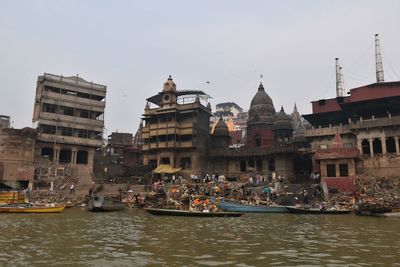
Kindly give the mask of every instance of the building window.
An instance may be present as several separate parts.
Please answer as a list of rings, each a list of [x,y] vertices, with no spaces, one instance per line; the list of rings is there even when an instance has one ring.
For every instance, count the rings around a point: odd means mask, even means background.
[[[256,160],[256,169],[259,173],[260,172],[263,170],[263,166],[262,161],[260,158]]]
[[[40,125],[41,132],[47,134],[56,134],[56,126],[50,125]]]
[[[380,139],[379,138],[375,138],[373,141],[373,150],[374,154],[382,154],[382,144]]]
[[[59,153],[59,162],[62,163],[70,163],[71,161],[71,156],[72,154],[70,149],[61,149]]]
[[[87,164],[88,162],[88,152],[83,150],[78,150],[77,153],[76,163],[79,164]]]
[[[255,136],[255,146],[257,147],[261,147],[261,137],[259,136]]]
[[[50,160],[53,160],[53,148],[47,147],[43,147],[41,150],[41,156],[42,156]]]
[[[369,155],[371,154],[369,141],[366,139],[364,139],[361,144],[362,146],[362,154],[365,155]]]
[[[70,116],[74,116],[74,108],[68,107],[62,107],[62,114],[65,115]]]
[[[73,129],[71,128],[63,127],[59,127],[61,131],[61,135],[66,136],[72,136],[73,134]]]
[[[51,104],[43,103],[42,110],[42,112],[55,113],[57,113],[57,106],[53,104]]]
[[[268,162],[268,170],[271,171],[275,171],[275,161],[274,159],[270,159]]]
[[[161,158],[160,163],[161,164],[170,164],[170,159],[168,158]]]
[[[336,177],[336,168],[335,164],[327,164],[326,168],[327,172],[327,177]]]
[[[386,143],[387,153],[395,153],[397,152],[396,149],[395,141],[393,137],[389,137],[386,139]]]
[[[87,130],[82,129],[78,129],[78,137],[83,138],[89,138],[89,134]]]
[[[348,171],[348,164],[340,164],[339,167],[340,173],[340,177],[345,177],[349,176]]]
[[[180,167],[183,169],[191,169],[191,163],[192,165],[191,158],[189,157],[183,157],[185,158],[181,158],[180,161]]]
[[[246,160],[241,160],[240,165],[240,170],[241,172],[245,172],[246,170]]]

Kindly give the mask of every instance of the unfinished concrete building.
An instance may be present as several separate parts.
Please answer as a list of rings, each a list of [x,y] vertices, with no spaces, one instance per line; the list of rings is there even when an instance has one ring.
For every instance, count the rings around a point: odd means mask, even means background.
[[[148,98],[143,117],[142,139],[143,163],[146,165],[151,165],[155,167],[161,164],[169,164],[173,167],[178,168],[182,168],[182,174],[186,176],[199,173],[207,167],[207,157],[209,138],[209,128],[211,112],[211,107],[209,103],[205,105],[201,104],[208,101],[209,96],[202,91],[192,90],[185,90],[177,91],[176,85],[170,76],[163,86],[163,90],[156,95]],[[150,108],[150,103],[157,105],[157,108]]]
[[[33,121],[37,123],[38,134],[36,145],[36,155],[37,159],[46,159],[55,163],[65,165],[74,166],[78,169],[79,183],[90,182],[93,172],[93,161],[95,149],[101,147],[103,142],[102,137],[104,125],[104,115],[106,92],[106,86],[87,81],[77,76],[67,77],[45,73],[45,74],[38,77],[34,107],[33,117]]]

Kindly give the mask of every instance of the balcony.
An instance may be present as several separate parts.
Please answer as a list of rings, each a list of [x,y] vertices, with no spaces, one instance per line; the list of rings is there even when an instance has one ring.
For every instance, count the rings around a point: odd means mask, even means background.
[[[400,116],[394,116],[392,117],[379,118],[364,120],[359,120],[350,124],[350,128],[353,129],[376,128],[374,127],[385,127],[395,125],[400,125]]]
[[[99,109],[101,109],[96,111],[104,112],[105,104],[105,102],[101,101],[93,100],[75,96],[73,95],[60,94],[48,91],[44,91],[46,92],[43,92],[43,97],[48,101],[44,101],[52,104],[56,104],[57,103],[52,103],[51,99],[59,104],[62,105],[62,102],[66,102],[83,105],[86,107],[95,107]]]
[[[90,127],[97,127],[97,129],[95,130],[102,132],[103,127],[104,125],[104,121],[100,120],[92,120],[87,118],[83,118],[72,116],[63,115],[54,113],[41,112],[39,118],[39,120],[47,120],[52,122],[51,125],[55,125],[55,124],[58,120],[58,126],[68,127],[72,126],[68,124],[75,124],[86,125]]]
[[[310,137],[323,136],[335,135],[337,132],[342,133],[351,133],[351,129],[350,129],[349,125],[341,125],[343,126],[338,126],[324,127],[316,128],[306,129],[305,134],[306,137]]]
[[[59,143],[63,144],[78,145],[86,146],[101,147],[102,145],[102,140],[94,139],[80,138],[78,137],[54,135],[41,133],[38,133],[38,137],[37,138],[38,140],[56,144]]]

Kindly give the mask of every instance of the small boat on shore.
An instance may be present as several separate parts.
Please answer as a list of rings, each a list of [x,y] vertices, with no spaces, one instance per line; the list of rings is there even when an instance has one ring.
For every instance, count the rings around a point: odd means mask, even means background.
[[[342,210],[336,209],[323,209],[317,208],[291,207],[287,207],[287,208],[290,213],[305,214],[330,214],[334,215],[343,214],[348,214],[352,212],[352,210],[348,210],[346,209]]]
[[[183,210],[167,209],[146,208],[143,209],[149,213],[155,215],[177,216],[200,217],[239,217],[243,215],[243,213],[233,212],[209,212]]]
[[[0,213],[59,213],[63,211],[65,207],[66,206],[42,206],[22,205],[7,205],[5,206],[0,206]]]
[[[100,196],[96,195],[91,199],[90,199],[87,205],[87,209],[92,212],[105,212],[118,211],[126,209],[127,207],[124,203],[120,202],[108,197]]]
[[[255,213],[285,213],[289,212],[286,206],[274,205],[255,205],[238,203],[232,202],[223,201],[219,201],[215,203],[219,208],[225,211],[230,212],[234,212]]]

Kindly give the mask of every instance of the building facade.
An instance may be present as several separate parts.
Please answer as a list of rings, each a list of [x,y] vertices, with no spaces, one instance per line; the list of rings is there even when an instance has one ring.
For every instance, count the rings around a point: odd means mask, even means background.
[[[169,164],[173,167],[178,168],[182,168],[183,175],[188,175],[200,172],[206,168],[209,140],[211,108],[209,104],[205,105],[201,102],[208,101],[209,96],[202,91],[188,90],[178,91],[171,75],[163,85],[163,91],[152,97],[148,98],[142,120],[141,138],[142,142],[143,162],[146,165],[151,165],[155,167],[161,164]],[[151,109],[150,104],[157,105]]]
[[[311,125],[306,131],[306,136],[311,142],[311,147],[314,155],[313,160],[313,168],[323,176],[328,178],[337,177],[352,177],[354,173],[340,170],[352,169],[352,165],[355,165],[355,173],[362,173],[385,176],[398,175],[400,168],[400,151],[399,147],[400,125],[400,81],[384,82],[382,62],[379,45],[379,40],[376,35],[375,44],[376,72],[377,82],[348,90],[348,95],[344,95],[343,81],[340,67],[336,58],[336,85],[337,98],[323,99],[312,102],[312,114],[304,115],[304,117]],[[333,140],[336,134],[340,135],[344,148],[353,148],[359,152],[360,157],[353,156],[342,161],[342,167],[322,165],[318,155],[324,150],[329,151],[333,144]],[[327,158],[327,153],[323,153]]]
[[[106,92],[106,86],[87,81],[77,76],[67,77],[45,73],[45,74],[38,77],[36,91],[33,115],[33,121],[37,123],[37,130],[36,155],[38,159],[45,158],[57,164],[67,164],[80,167],[80,174],[87,176],[91,176],[93,172],[93,159],[95,149],[102,147],[102,137],[104,125],[104,115]]]

